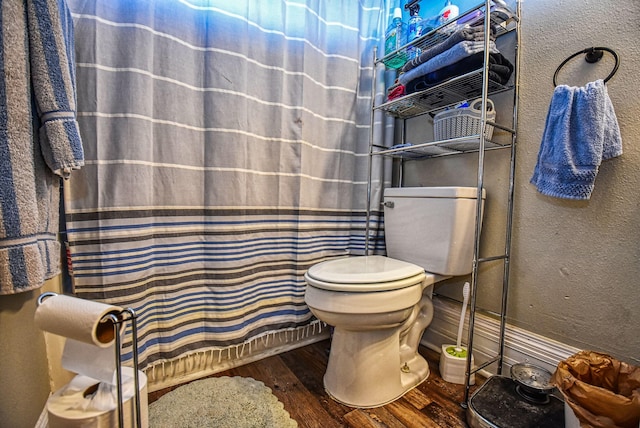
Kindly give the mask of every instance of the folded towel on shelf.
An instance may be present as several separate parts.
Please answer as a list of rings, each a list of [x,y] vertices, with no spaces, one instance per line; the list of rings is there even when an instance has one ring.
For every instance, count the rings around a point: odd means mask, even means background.
[[[462,41],[455,45],[451,48],[405,73],[400,74],[397,79],[399,83],[405,85],[412,80],[455,63],[476,53],[484,51],[485,41]],[[499,53],[494,42],[490,40],[489,45],[489,49],[491,53]]]
[[[441,42],[429,48],[422,51],[420,55],[407,62],[402,68],[400,72],[406,72],[426,62],[432,58],[446,51],[462,41],[479,41],[483,42],[485,40],[484,29],[482,26],[473,26],[465,25]],[[491,41],[495,41],[494,31],[492,31]]]
[[[397,83],[394,84],[394,85],[390,87],[387,91],[387,100],[390,101],[394,99],[398,98],[406,94],[406,91],[404,85]]]
[[[457,62],[412,80],[405,85],[406,94],[424,90],[441,83],[447,80],[482,68],[484,61],[484,50],[465,58]],[[514,68],[510,61],[500,53],[489,53],[489,68],[488,75],[490,84],[493,82],[500,85],[504,85],[508,83]]]
[[[622,141],[616,116],[604,82],[602,79],[589,83],[583,87],[557,86],[554,91],[547,116],[538,158],[531,181],[542,194],[559,198],[583,200],[590,198],[601,161],[622,155]]]

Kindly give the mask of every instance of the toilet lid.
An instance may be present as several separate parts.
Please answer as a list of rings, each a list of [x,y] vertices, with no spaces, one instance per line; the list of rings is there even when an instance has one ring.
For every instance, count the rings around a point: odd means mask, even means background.
[[[393,290],[410,286],[422,282],[426,277],[424,269],[414,264],[382,256],[357,256],[327,261],[315,265],[310,268],[305,276],[309,284],[315,287],[328,290],[343,291],[380,291]]]

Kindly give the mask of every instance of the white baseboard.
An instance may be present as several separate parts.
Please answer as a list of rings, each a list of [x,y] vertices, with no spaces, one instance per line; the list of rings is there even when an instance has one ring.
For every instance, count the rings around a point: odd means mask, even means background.
[[[511,325],[507,323],[505,335],[505,341],[504,362],[502,374],[508,376],[511,365],[520,362],[527,362],[545,368],[553,373],[559,362],[576,353],[580,350],[570,346]],[[461,305],[436,296],[433,300],[434,304],[434,319],[422,338],[421,344],[440,353],[442,344],[455,344],[460,317]],[[474,332],[473,353],[476,365],[480,365],[496,356],[499,349],[499,321],[476,311]],[[484,376],[496,374],[497,364],[493,363],[480,372]],[[465,345],[468,337],[468,314],[467,314],[462,340]]]

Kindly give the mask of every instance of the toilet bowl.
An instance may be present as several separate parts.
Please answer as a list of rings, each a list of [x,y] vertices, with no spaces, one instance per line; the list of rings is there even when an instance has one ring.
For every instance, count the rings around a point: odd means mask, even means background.
[[[422,331],[432,321],[433,309],[429,293],[435,277],[416,265],[381,256],[363,256],[334,260],[313,266],[305,275],[308,286],[305,296],[305,301],[314,315],[319,319],[334,327],[328,364],[324,379],[325,389],[334,400],[352,407],[366,408],[382,406],[399,398],[407,391],[425,380],[429,374],[428,362],[413,349],[417,349],[418,343],[408,344],[409,340],[419,341],[419,336],[409,334],[412,328]],[[334,276],[342,274],[342,282],[336,282]],[[377,276],[380,282],[373,282]]]
[[[429,377],[428,362],[417,352],[422,335],[433,319],[433,305],[431,299],[434,283],[454,275],[463,275],[471,272],[476,205],[476,188],[438,187],[434,188],[393,188],[385,190],[385,239],[388,256],[356,256],[325,261],[311,267],[305,274],[306,283],[305,302],[316,318],[334,327],[328,364],[324,377],[325,390],[335,400],[351,407],[364,408],[378,407],[394,401]]]

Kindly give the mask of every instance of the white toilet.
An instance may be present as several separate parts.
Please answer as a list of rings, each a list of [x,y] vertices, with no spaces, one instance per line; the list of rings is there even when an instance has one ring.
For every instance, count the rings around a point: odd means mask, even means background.
[[[423,333],[433,319],[432,291],[434,283],[451,276],[471,273],[474,247],[477,188],[473,187],[415,187],[411,188],[389,188],[385,190],[385,239],[388,256],[357,256],[326,261],[311,267],[305,275],[306,284],[305,301],[314,315],[320,320],[334,327],[328,365],[323,384],[328,394],[337,401],[352,407],[367,408],[382,406],[395,400],[426,379],[429,374],[428,363],[417,351]]]

